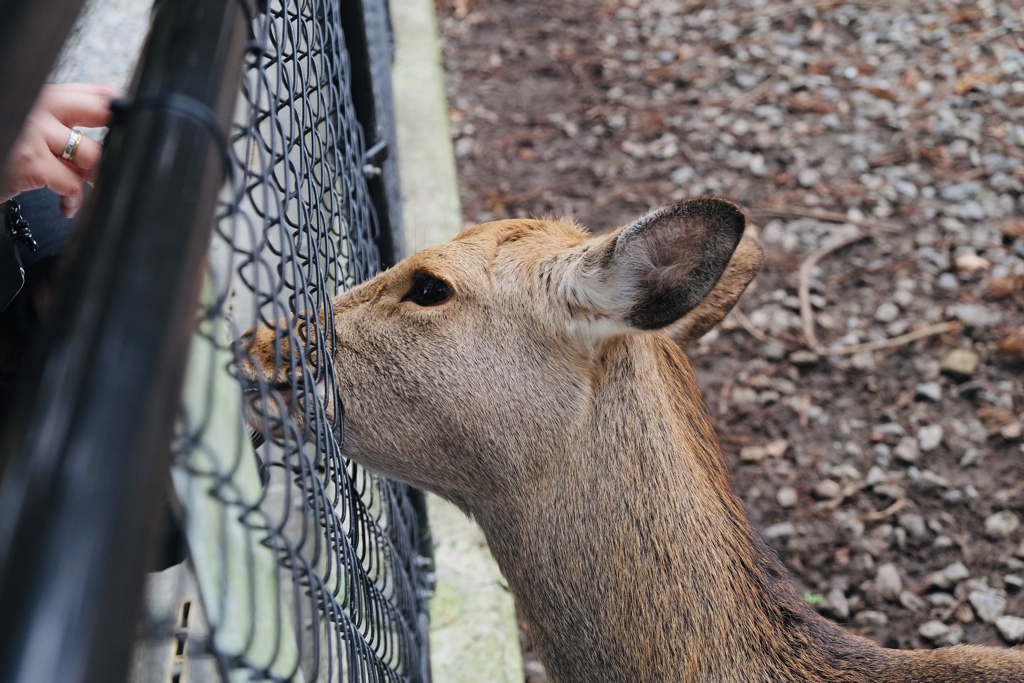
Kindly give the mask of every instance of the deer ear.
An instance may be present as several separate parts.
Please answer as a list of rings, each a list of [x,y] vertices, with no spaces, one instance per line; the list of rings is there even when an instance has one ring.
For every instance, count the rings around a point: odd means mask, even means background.
[[[668,328],[667,333],[680,347],[684,348],[704,335],[720,323],[735,305],[738,299],[759,271],[764,258],[764,251],[759,242],[751,237],[744,237],[740,242],[727,266],[725,271],[712,291],[701,303]]]
[[[743,234],[745,222],[742,212],[733,203],[713,198],[702,198],[652,211],[608,238],[593,245],[580,264],[579,281],[581,298],[599,315],[640,330],[660,329],[677,321],[700,304],[714,290]]]

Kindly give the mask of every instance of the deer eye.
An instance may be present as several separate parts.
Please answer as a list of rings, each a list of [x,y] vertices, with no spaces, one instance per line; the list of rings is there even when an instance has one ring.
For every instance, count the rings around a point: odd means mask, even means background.
[[[412,286],[402,301],[410,301],[420,306],[433,306],[441,304],[450,298],[451,291],[447,283],[430,275],[418,274],[413,277]]]

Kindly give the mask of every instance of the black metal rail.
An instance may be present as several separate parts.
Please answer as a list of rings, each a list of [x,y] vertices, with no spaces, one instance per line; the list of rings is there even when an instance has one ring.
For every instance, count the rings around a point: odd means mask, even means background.
[[[195,300],[218,194],[226,175],[224,132],[231,122],[250,25],[242,0],[178,0],[160,3],[130,98],[118,111],[107,141],[105,158],[53,304],[52,313],[34,361],[24,373],[19,406],[0,445],[6,464],[0,489],[0,657],[0,679],[7,683],[96,683],[125,680],[144,576],[157,541],[164,507],[172,422],[178,411],[183,367],[194,320]],[[37,40],[52,17],[39,3],[8,3],[21,6],[20,25],[1,24],[6,32]],[[5,75],[32,62],[31,52],[3,60]],[[53,30],[67,29],[67,9]],[[49,64],[32,65],[33,79]]]

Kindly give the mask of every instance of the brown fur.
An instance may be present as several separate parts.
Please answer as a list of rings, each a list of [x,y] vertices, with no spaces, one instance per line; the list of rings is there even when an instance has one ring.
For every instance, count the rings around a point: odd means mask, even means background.
[[[964,646],[921,652],[889,651],[847,633],[814,612],[794,589],[777,557],[750,525],[735,494],[689,363],[679,348],[712,328],[727,313],[760,266],[761,248],[751,239],[741,241],[743,215],[727,201],[702,199],[655,212],[613,234],[594,238],[564,222],[513,220],[478,226],[449,243],[424,250],[367,283],[336,298],[331,311],[337,339],[335,371],[345,406],[345,453],[365,466],[433,491],[455,502],[478,520],[522,610],[552,679],[560,683],[705,681],[710,682],[1024,682],[1024,651]],[[288,365],[268,347],[276,335],[261,329],[248,338],[253,361],[242,362],[245,374],[280,383]],[[441,304],[421,307],[408,297],[415,280],[428,274],[445,281],[453,294]]]

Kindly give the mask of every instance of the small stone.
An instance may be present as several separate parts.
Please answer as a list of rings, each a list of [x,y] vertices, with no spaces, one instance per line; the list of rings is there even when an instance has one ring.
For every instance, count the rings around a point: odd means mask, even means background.
[[[893,454],[900,460],[907,463],[913,463],[919,460],[921,450],[916,439],[911,436],[904,436],[893,449]]]
[[[768,443],[764,447],[766,452],[769,457],[778,458],[782,457],[789,448],[789,444],[788,440],[783,439],[779,439]]]
[[[872,426],[871,440],[880,441],[890,437],[899,437],[904,435],[906,431],[899,423],[891,422]]]
[[[779,505],[784,508],[792,508],[798,503],[798,493],[793,487],[785,486],[777,490],[776,499]]]
[[[901,486],[893,484],[879,484],[872,487],[872,491],[878,495],[883,496],[895,501],[906,497],[906,490]]]
[[[900,336],[908,332],[910,326],[910,322],[904,319],[900,319],[888,324],[885,329],[887,334],[892,337]]]
[[[865,482],[868,486],[873,486],[886,483],[888,481],[888,477],[884,471],[879,466],[872,466],[869,470],[866,477]]]
[[[1012,362],[1024,362],[1024,327],[1008,331],[998,343],[997,348],[1006,358]]]
[[[892,322],[898,318],[900,314],[900,310],[898,306],[891,302],[882,302],[877,308],[874,315],[875,319],[880,322],[887,323]]]
[[[670,175],[670,180],[677,185],[686,185],[694,176],[694,171],[689,167],[683,166],[674,170]]]
[[[992,264],[987,259],[972,253],[966,253],[956,257],[954,262],[956,269],[959,271],[972,274],[989,269]]]
[[[1020,290],[1024,284],[1024,277],[1018,276],[1003,276],[992,278],[988,283],[986,290],[987,295],[994,299],[1000,299],[1005,298],[1011,295],[1016,291]]]
[[[740,461],[750,463],[763,461],[767,456],[767,452],[763,446],[747,446],[740,449]]]
[[[837,482],[830,479],[826,479],[817,483],[813,489],[812,493],[816,498],[824,500],[830,500],[838,497],[842,492],[842,486]]]
[[[878,627],[887,625],[889,622],[888,616],[882,612],[870,610],[864,610],[853,616],[853,621],[856,625],[861,626]]]
[[[865,523],[854,515],[844,515],[840,518],[837,514],[837,521],[842,529],[846,532],[849,538],[855,540],[863,537],[866,527]]]
[[[1008,588],[1017,590],[1024,589],[1024,576],[1013,574],[1008,574],[1004,576],[1004,582]]]
[[[736,387],[731,393],[730,398],[732,403],[741,406],[751,407],[757,405],[757,391],[749,387]]]
[[[991,623],[1005,611],[1007,604],[1007,598],[992,590],[973,590],[968,595],[968,600],[979,618],[986,623]]]
[[[941,196],[945,201],[956,204],[964,202],[972,198],[978,193],[981,188],[980,182],[965,182],[947,186],[941,190]]]
[[[793,536],[796,532],[795,524],[788,522],[783,522],[768,526],[762,532],[764,537],[769,540],[779,539]]]
[[[932,642],[940,642],[949,633],[950,627],[938,620],[933,620],[925,623],[919,627],[918,632],[922,638]]]
[[[954,307],[954,313],[955,317],[966,325],[973,327],[984,328],[996,324],[1001,320],[1001,316],[987,307],[980,304],[959,304]]]
[[[843,590],[837,587],[829,591],[822,607],[826,611],[836,618],[846,621],[850,615],[850,611],[849,602]]]
[[[789,356],[790,362],[797,366],[805,367],[814,365],[818,363],[820,359],[816,353],[806,350],[795,350]]]
[[[937,424],[922,426],[917,433],[918,443],[921,451],[924,452],[932,451],[940,445],[943,437],[943,429],[942,425]]]
[[[865,371],[870,371],[876,368],[876,362],[874,354],[870,351],[865,351],[854,354],[850,357],[850,362],[851,366],[858,370]]]
[[[475,141],[471,138],[464,137],[457,140],[454,145],[454,152],[456,157],[463,158],[471,155],[475,148]]]
[[[842,481],[853,482],[857,482],[862,479],[862,475],[856,467],[849,463],[844,463],[828,468],[829,476],[838,478]],[[854,445],[848,442],[847,446]]]
[[[912,538],[918,539],[925,538],[928,534],[927,527],[923,517],[914,513],[908,513],[899,517],[898,524],[909,533]]]
[[[775,377],[770,380],[771,388],[783,395],[793,395],[797,389],[795,383],[788,379],[783,377]]]
[[[945,374],[957,380],[967,380],[973,375],[977,368],[980,361],[979,355],[971,349],[952,349],[943,358],[940,364],[940,371]]]
[[[1008,615],[1004,615],[996,618],[995,623],[997,629],[1002,637],[1007,641],[1012,644],[1024,642],[1024,618]]]
[[[528,661],[523,661],[523,668],[526,680],[546,680],[546,671],[543,666],[539,661]]]
[[[941,589],[947,589],[951,588],[961,581],[970,577],[970,573],[968,569],[961,561],[957,561],[932,575],[931,581],[934,586]]]
[[[992,514],[985,520],[984,525],[986,535],[995,540],[999,540],[1008,538],[1014,534],[1020,526],[1020,521],[1016,514],[1007,510]]]
[[[920,366],[915,365],[919,369],[922,379],[926,381],[933,381],[938,380],[941,375],[940,363],[937,359],[925,358],[920,358]]]
[[[899,596],[899,603],[906,608],[914,612],[918,612],[926,610],[928,606],[925,600],[911,590],[903,590]]]
[[[879,566],[876,573],[875,586],[884,599],[890,600],[894,600],[898,598],[903,589],[903,581],[898,569],[894,563],[884,563]]]
[[[948,479],[931,470],[925,470],[921,472],[921,483],[923,488],[928,489],[948,489],[951,485]],[[959,497],[962,497],[962,492],[958,491]]]
[[[939,277],[937,283],[940,288],[947,291],[959,288],[961,283],[958,277],[954,274],[950,272],[942,272]]]
[[[1013,441],[1021,438],[1022,434],[1024,434],[1024,428],[1020,422],[1012,422],[1004,426],[1000,431],[1000,435],[1005,439],[1009,441]]]
[[[962,624],[971,624],[975,619],[975,615],[970,605],[966,604],[960,604],[954,612],[954,615],[957,621]]]
[[[934,402],[939,402],[942,397],[942,392],[941,387],[938,382],[925,382],[917,385],[915,389],[915,396],[918,398],[922,398]]]
[[[821,177],[819,172],[817,170],[808,168],[806,169],[802,169],[798,174],[797,179],[800,185],[804,187],[811,187],[818,183]]]

